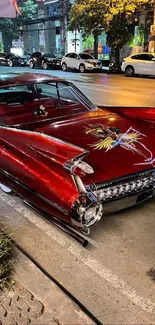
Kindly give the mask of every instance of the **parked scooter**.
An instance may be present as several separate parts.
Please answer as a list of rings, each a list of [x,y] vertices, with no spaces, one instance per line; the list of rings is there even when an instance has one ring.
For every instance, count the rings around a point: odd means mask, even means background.
[[[122,72],[121,67],[119,64],[114,61],[111,61],[109,64],[109,69],[108,73],[115,74],[120,74]]]

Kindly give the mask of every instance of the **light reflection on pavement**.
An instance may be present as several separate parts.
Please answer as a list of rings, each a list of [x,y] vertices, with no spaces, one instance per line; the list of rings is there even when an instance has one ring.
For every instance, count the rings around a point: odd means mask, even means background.
[[[155,107],[155,79],[151,77],[138,77],[128,78],[123,75],[109,75],[105,73],[87,73],[81,74],[77,72],[65,72],[57,70],[49,70],[45,71],[41,69],[34,69],[32,70],[28,67],[1,67],[0,70],[6,73],[11,72],[23,72],[38,73],[42,73],[59,77],[67,80],[72,82],[76,85],[96,104],[101,105],[124,106],[136,106],[141,107],[150,106]]]

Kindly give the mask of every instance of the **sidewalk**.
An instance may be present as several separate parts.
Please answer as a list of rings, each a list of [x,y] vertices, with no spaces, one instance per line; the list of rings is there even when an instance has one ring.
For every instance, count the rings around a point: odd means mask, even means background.
[[[36,325],[49,325],[53,324],[64,325],[62,324],[71,325],[86,324],[91,325],[95,323],[61,290],[61,289],[40,271],[28,258],[15,248],[15,274],[14,276],[16,283],[13,289],[0,296],[0,324],[5,325],[25,325],[29,324]]]

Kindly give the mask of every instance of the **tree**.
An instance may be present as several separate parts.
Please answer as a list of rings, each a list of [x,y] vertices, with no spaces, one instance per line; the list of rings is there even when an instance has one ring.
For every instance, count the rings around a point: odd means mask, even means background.
[[[116,15],[114,15],[110,22],[109,21],[107,32],[107,43],[109,46],[111,50],[111,57],[114,58],[117,63],[119,63],[120,49],[126,44],[133,38],[134,24],[134,17],[133,15],[129,17],[128,16],[124,11],[123,13],[119,13]]]
[[[88,35],[93,32],[94,38],[94,48],[95,56],[97,56],[97,50],[98,44],[97,40],[103,29],[108,33],[108,43],[112,46],[113,42],[115,43],[113,47],[115,48],[115,52],[118,52],[118,48],[126,43],[127,37],[126,33],[130,30],[131,25],[132,25],[136,18],[136,11],[142,6],[146,4],[151,2],[151,0],[110,0],[75,0],[70,12],[70,22],[69,29],[73,30],[78,28],[82,29],[84,35]],[[114,32],[115,38],[113,35]]]
[[[28,24],[29,21],[35,20],[36,13],[37,7],[38,5],[35,4],[33,0],[26,0],[23,4],[23,6],[19,8],[22,14],[21,17],[18,13],[17,16],[15,19],[0,19],[0,30],[1,30],[3,35],[4,49],[6,51],[11,47],[11,43],[13,39],[17,39],[19,36],[19,32],[23,25]]]
[[[70,20],[69,29],[71,30],[82,29],[84,37],[85,36],[87,36],[92,33],[94,37],[94,53],[96,57],[97,55],[98,41],[98,37],[102,32],[102,30],[105,24],[104,23],[105,8],[104,4],[104,0],[75,0],[70,12]]]

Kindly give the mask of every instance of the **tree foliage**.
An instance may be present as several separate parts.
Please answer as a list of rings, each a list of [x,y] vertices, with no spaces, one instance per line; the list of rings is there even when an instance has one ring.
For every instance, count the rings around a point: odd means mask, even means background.
[[[88,49],[92,50],[93,48],[94,40],[93,36],[89,35],[90,36],[86,36],[83,41],[83,45],[84,49]]]
[[[95,36],[101,35],[103,28],[108,34],[108,42],[111,47],[114,43],[113,48],[117,49],[123,45],[128,39],[127,33],[129,32],[131,25],[135,22],[136,18],[136,13],[138,10],[143,8],[146,4],[150,3],[155,0],[91,0],[75,0],[70,12],[70,21],[69,30],[82,29],[84,35],[87,35],[91,33]]]
[[[125,44],[129,42],[132,38],[132,30],[134,19],[132,21],[131,16],[129,21],[128,18],[125,12],[123,12],[115,15],[114,15],[109,23],[107,33],[107,43],[109,46],[111,50],[111,55],[118,63],[119,61],[119,51],[123,46]]]

